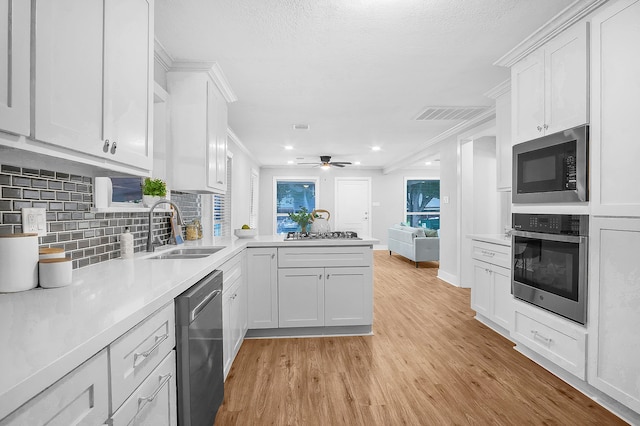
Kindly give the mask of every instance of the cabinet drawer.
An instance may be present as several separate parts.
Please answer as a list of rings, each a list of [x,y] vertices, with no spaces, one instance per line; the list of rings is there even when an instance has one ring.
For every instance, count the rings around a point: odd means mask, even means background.
[[[130,330],[110,345],[110,355],[112,398],[112,408],[114,412],[161,361],[175,346],[175,321],[174,304],[171,302]]]
[[[4,426],[13,425],[57,425],[80,424],[93,425],[104,424],[108,418],[109,413],[108,400],[108,366],[106,349],[102,351],[68,374],[7,417],[1,420],[0,425]]]
[[[514,338],[528,348],[543,356],[581,379],[585,380],[586,356],[586,331],[578,330],[570,324],[563,324],[560,319],[551,322],[547,320],[541,323],[540,318],[535,318],[528,312],[522,312],[516,307],[514,330]]]
[[[332,267],[355,266],[372,266],[372,246],[356,246],[354,247],[287,247],[278,249],[278,267],[282,268],[309,267]]]
[[[150,425],[176,425],[177,421],[176,402],[176,369],[175,352],[171,351],[158,366],[143,382],[112,416],[112,426],[126,426],[131,424]]]
[[[232,286],[237,283],[242,276],[242,258],[243,254],[241,253],[235,256],[217,268],[223,272],[223,285],[222,289],[224,294]]]
[[[510,247],[501,245],[488,243],[474,240],[472,246],[472,255],[474,259],[490,263],[499,266],[510,269],[511,261],[511,252]]]

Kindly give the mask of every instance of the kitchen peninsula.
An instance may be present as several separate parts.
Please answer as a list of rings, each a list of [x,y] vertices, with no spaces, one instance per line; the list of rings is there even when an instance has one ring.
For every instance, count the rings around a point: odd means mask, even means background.
[[[309,335],[371,332],[373,306],[372,247],[376,240],[366,239],[284,241],[282,236],[260,236],[254,239],[202,240],[184,245],[225,246],[222,250],[206,257],[190,259],[149,259],[149,253],[139,253],[131,260],[117,259],[74,270],[72,286],[55,289],[37,289],[0,296],[0,404],[0,426],[16,415],[29,411],[31,416],[48,414],[25,409],[46,397],[50,386],[62,386],[80,370],[93,367],[85,376],[101,383],[89,385],[94,398],[84,398],[99,421],[104,422],[126,407],[126,402],[119,408],[113,400],[116,392],[113,363],[117,363],[117,344],[161,313],[164,319],[152,332],[167,330],[161,343],[157,337],[140,344],[142,348],[167,346],[167,353],[174,347],[173,299],[215,269],[225,270],[225,264],[240,256],[243,265],[241,285],[246,287],[245,323],[253,335]],[[125,368],[132,370],[146,363],[131,359],[133,364]],[[267,312],[270,322],[259,322]],[[121,399],[127,398],[133,391],[133,386]],[[71,395],[81,389],[65,389]],[[61,401],[56,401],[60,409],[67,405]],[[174,390],[166,395],[175,398],[175,384]]]

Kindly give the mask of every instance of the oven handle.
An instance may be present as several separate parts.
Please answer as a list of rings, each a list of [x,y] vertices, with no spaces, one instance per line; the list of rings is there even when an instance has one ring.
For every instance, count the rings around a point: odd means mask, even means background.
[[[584,236],[565,235],[559,234],[549,234],[543,233],[513,230],[512,232],[512,236],[517,237],[524,237],[534,239],[539,239],[543,240],[564,242],[571,243],[585,243],[588,241],[588,237]]]

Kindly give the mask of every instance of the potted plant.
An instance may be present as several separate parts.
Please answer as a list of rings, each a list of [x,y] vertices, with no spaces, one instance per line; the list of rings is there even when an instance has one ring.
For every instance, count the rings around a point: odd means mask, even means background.
[[[300,210],[297,212],[293,212],[288,214],[290,219],[297,223],[300,226],[302,234],[307,232],[307,225],[310,223],[312,216],[305,207],[300,207]]]
[[[166,184],[162,179],[157,179],[145,178],[142,189],[143,189],[143,205],[150,208],[153,204],[161,199],[166,197]]]

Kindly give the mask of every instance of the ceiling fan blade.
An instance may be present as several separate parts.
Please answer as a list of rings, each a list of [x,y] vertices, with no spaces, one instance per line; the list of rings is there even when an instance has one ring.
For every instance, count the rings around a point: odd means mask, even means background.
[[[338,167],[342,168],[345,167],[343,164],[339,163],[331,163],[329,164],[333,167]]]
[[[334,165],[341,166],[346,165],[350,165],[353,163],[349,162],[332,162],[329,164]]]
[[[314,162],[312,163],[295,163],[298,165],[320,165],[323,163]]]

